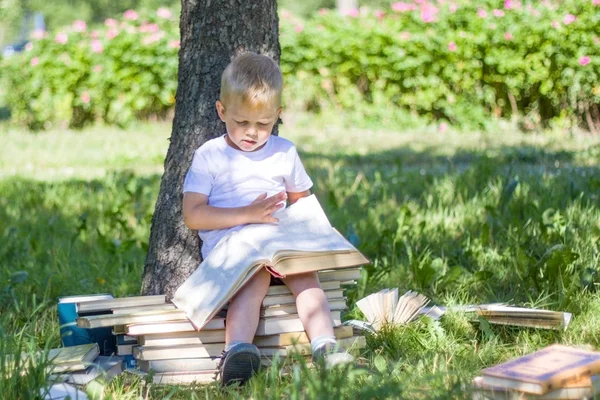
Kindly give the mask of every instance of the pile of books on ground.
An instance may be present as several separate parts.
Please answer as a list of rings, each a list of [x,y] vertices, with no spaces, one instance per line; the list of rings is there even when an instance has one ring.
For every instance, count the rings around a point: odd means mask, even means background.
[[[555,344],[542,349],[536,352],[481,370],[481,376],[475,378],[473,383],[474,389],[473,400],[485,400],[564,399],[589,399],[600,398],[600,352],[574,347]]]
[[[117,341],[117,354],[126,358],[128,367],[137,366],[142,374],[153,371],[152,378],[155,383],[175,384],[211,382],[215,379],[216,371],[225,342],[225,319],[218,315],[210,320],[201,330],[197,330],[182,311],[176,309],[173,304],[165,301],[165,295],[153,296],[143,296],[79,302],[78,311],[87,315],[77,318],[77,326],[81,328],[98,328],[111,326]],[[306,357],[311,356],[311,346],[297,313],[294,297],[286,286],[271,286],[263,302],[259,324],[254,342],[260,350],[265,365],[270,364],[275,356],[285,357],[293,352]],[[345,286],[354,284],[361,274],[358,268],[319,271],[319,278],[328,300],[335,329],[335,334],[341,346],[351,351],[366,347],[365,337],[355,336],[352,327],[341,325],[341,312],[347,308],[343,291]],[[101,315],[88,315],[100,312]]]

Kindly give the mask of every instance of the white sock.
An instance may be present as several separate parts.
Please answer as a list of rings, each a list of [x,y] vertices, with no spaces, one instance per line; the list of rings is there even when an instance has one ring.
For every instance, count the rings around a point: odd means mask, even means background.
[[[229,351],[232,347],[238,344],[245,343],[242,341],[233,341],[231,342],[225,346],[225,351]]]
[[[313,352],[318,348],[323,345],[325,344],[329,344],[336,345],[337,343],[335,336],[322,335],[314,338],[311,341],[311,347]]]

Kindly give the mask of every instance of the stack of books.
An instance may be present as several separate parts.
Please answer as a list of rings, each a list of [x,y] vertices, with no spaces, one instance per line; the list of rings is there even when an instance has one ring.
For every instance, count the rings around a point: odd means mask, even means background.
[[[164,296],[141,296],[83,303],[84,309],[92,308],[96,311],[111,310],[113,314],[79,317],[76,324],[81,328],[113,327],[113,332],[117,337],[117,354],[134,359],[128,366],[136,365],[142,373],[154,372],[152,376],[155,383],[176,384],[213,382],[225,343],[225,319],[219,316],[213,317],[201,330],[197,330],[185,313],[166,301]],[[292,353],[307,356],[311,355],[310,341],[297,314],[294,297],[286,286],[271,286],[263,302],[259,324],[254,342],[261,352],[264,365],[269,365],[275,356],[284,357]],[[366,347],[365,338],[361,336],[354,336],[352,327],[341,325],[341,314],[347,307],[343,291],[345,286],[354,284],[361,274],[358,268],[319,271],[319,277],[330,306],[336,336],[340,345],[351,352]]]
[[[473,400],[506,400],[591,399],[600,397],[600,352],[574,347],[555,344],[542,349],[536,352],[481,370],[481,376],[476,377],[473,382]]]

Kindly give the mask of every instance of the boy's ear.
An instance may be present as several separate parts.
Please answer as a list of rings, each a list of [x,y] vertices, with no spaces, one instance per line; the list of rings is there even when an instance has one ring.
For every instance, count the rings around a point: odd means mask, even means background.
[[[217,100],[215,105],[216,105],[217,112],[219,116],[220,119],[224,122],[225,122],[224,118],[225,108],[223,104],[220,100]]]
[[[282,112],[283,108],[281,107],[280,107],[277,112],[277,118],[280,118],[280,116]]]

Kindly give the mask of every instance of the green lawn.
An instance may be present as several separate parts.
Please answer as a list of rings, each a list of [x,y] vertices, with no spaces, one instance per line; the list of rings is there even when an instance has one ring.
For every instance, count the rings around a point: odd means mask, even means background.
[[[600,138],[585,135],[513,134],[506,128],[492,134],[439,133],[432,129],[410,132],[367,131],[325,126],[282,126],[280,134],[295,141],[315,185],[314,189],[333,223],[344,235],[358,235],[361,250],[373,261],[358,286],[348,292],[351,318],[361,317],[352,304],[359,298],[383,287],[418,290],[443,305],[499,301],[573,312],[574,320],[566,332],[491,326],[458,313],[449,313],[436,323],[425,319],[368,338],[368,347],[362,354],[362,367],[322,375],[299,366],[290,375],[280,376],[277,369],[266,370],[243,389],[220,390],[215,386],[190,389],[153,387],[122,376],[104,390],[108,398],[220,398],[469,398],[469,382],[481,368],[554,342],[590,345],[600,350],[600,297],[597,290],[600,279]],[[32,134],[8,128],[0,132],[0,293],[0,355],[59,344],[55,306],[57,296],[106,292],[119,296],[138,294],[152,214],[168,143],[170,124],[143,124],[124,131],[98,127],[81,132],[55,131]],[[8,398],[25,398],[42,384],[38,375],[12,377],[0,369],[0,391]]]

